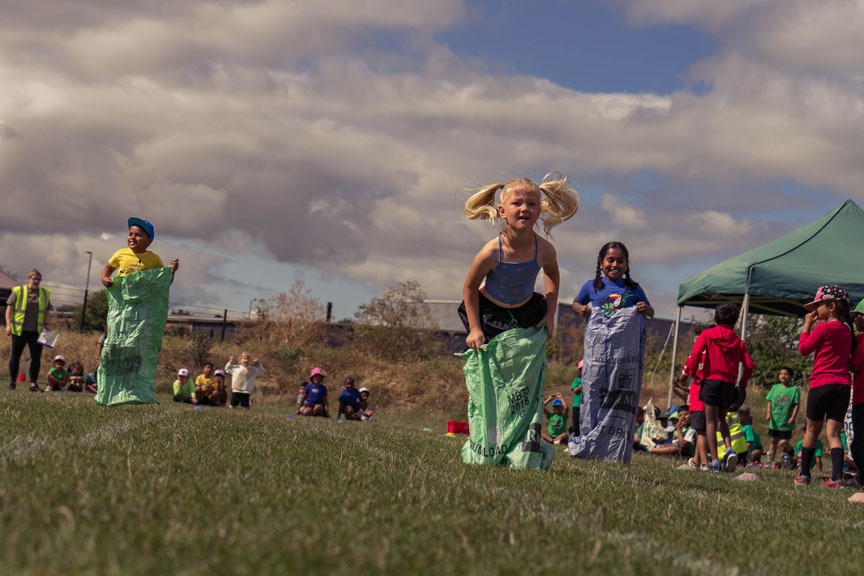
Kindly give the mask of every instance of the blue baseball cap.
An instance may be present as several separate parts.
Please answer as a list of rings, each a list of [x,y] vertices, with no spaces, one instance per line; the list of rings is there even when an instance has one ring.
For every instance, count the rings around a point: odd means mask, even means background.
[[[564,405],[561,399],[557,399],[557,398],[553,400],[552,405],[553,407],[558,406],[562,406]]]
[[[148,220],[135,217],[130,217],[128,220],[128,227],[136,226],[140,227],[147,233],[152,241],[155,237],[155,233],[153,225]]]

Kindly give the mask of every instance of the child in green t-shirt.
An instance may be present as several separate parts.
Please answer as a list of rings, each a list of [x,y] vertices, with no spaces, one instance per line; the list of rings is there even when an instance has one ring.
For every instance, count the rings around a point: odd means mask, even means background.
[[[788,444],[792,434],[800,405],[800,392],[797,387],[792,384],[794,374],[791,368],[785,366],[780,369],[778,377],[779,383],[772,387],[767,396],[766,419],[769,423],[769,432],[770,440],[767,455],[769,465],[773,465],[774,454],[788,452]]]
[[[578,437],[580,434],[580,411],[582,396],[582,384],[583,360],[579,360],[577,375],[574,379],[571,388],[573,393],[572,420],[570,431]]]
[[[810,466],[811,470],[815,465],[819,473],[823,473],[822,457],[824,448],[821,440],[817,440],[816,446],[813,458],[811,460]],[[799,440],[795,448],[795,457],[791,463],[795,466],[799,466],[800,464],[801,453],[803,445],[803,439]]]
[[[760,435],[752,427],[752,418],[751,411],[749,406],[743,405],[738,411],[738,418],[743,430],[747,444],[747,459],[748,465],[759,465],[763,453],[763,447]]]
[[[56,391],[65,390],[68,380],[68,374],[65,368],[65,357],[62,355],[57,355],[54,359],[53,367],[49,371],[47,377],[48,384],[45,391]]]
[[[557,445],[566,442],[568,437],[567,430],[567,426],[566,403],[564,402],[562,394],[558,393],[559,394],[549,395],[544,403],[544,410],[548,421],[548,431],[541,431],[541,437],[546,441]],[[551,402],[552,412],[548,411],[545,407]]]

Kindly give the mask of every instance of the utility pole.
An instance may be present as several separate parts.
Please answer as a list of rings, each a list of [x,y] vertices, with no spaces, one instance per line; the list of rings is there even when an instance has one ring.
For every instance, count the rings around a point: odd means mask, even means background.
[[[83,333],[84,328],[86,312],[88,295],[89,287],[89,280],[91,269],[93,251],[85,251],[89,256],[88,263],[88,267],[87,278],[85,286],[84,303],[83,301],[81,316],[80,329]]]

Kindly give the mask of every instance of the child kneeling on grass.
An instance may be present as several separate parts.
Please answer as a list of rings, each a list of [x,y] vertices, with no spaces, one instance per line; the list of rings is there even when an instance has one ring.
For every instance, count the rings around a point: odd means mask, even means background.
[[[230,409],[235,409],[238,405],[248,410],[251,406],[250,397],[254,387],[254,382],[256,377],[264,373],[264,368],[262,363],[257,359],[254,360],[253,365],[250,366],[250,361],[251,355],[247,352],[241,353],[241,360],[240,364],[234,364],[234,356],[230,357],[225,367],[225,373],[232,375],[232,392],[229,404]]]
[[[370,410],[368,400],[371,392],[365,387],[359,388],[360,396],[360,400],[357,405],[357,411],[360,421],[365,422],[376,422],[375,418],[373,418],[371,408]]]
[[[197,404],[195,388],[194,384],[189,378],[190,374],[188,369],[184,368],[178,369],[177,378],[173,384],[174,402],[179,402]]]
[[[541,432],[541,437],[548,442],[558,445],[563,443],[568,439],[566,405],[562,395],[560,393],[549,395],[544,402],[544,408],[545,414],[548,420],[548,431]],[[551,402],[552,411],[551,412],[545,407]]]
[[[321,369],[316,367],[310,373],[310,382],[306,384],[299,408],[296,414],[307,416],[312,416],[329,417],[329,402],[327,394],[327,388],[323,383],[326,375]]]
[[[67,372],[65,369],[65,356],[57,354],[54,359],[53,367],[49,371],[47,375],[48,384],[45,391],[56,391],[65,390],[69,377]]]
[[[84,390],[85,380],[83,367],[79,362],[75,362],[70,365],[69,376],[67,387],[67,391],[74,392],[81,392]]]

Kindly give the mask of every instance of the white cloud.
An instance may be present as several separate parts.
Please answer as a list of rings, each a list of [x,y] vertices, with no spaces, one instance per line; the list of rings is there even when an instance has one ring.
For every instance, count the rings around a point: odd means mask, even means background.
[[[604,194],[602,198],[602,207],[609,215],[615,224],[633,229],[640,229],[646,227],[646,212],[629,205],[623,199],[611,194]]]

